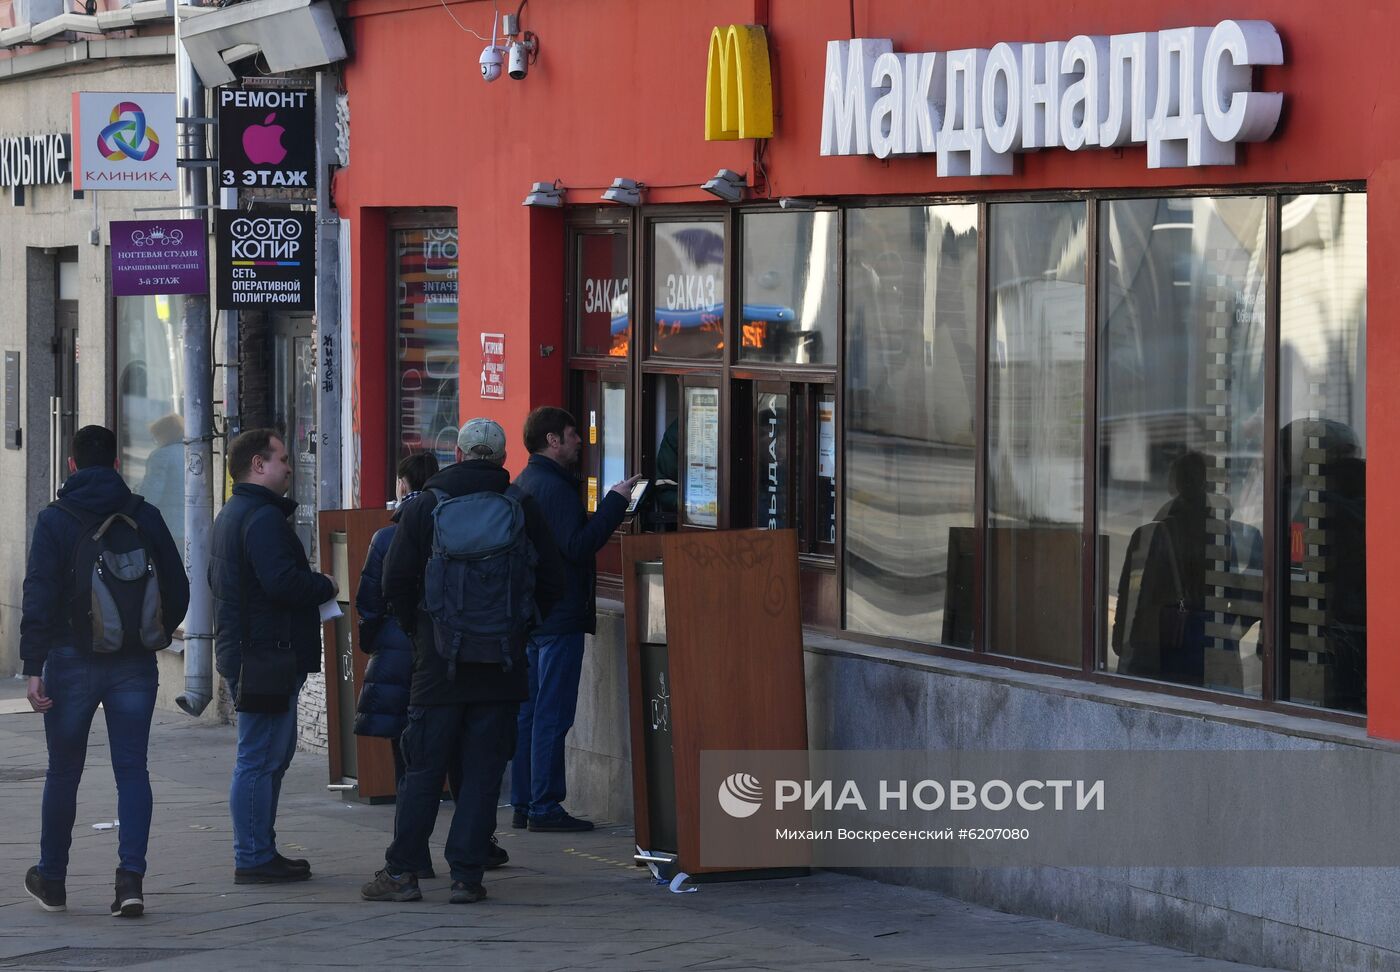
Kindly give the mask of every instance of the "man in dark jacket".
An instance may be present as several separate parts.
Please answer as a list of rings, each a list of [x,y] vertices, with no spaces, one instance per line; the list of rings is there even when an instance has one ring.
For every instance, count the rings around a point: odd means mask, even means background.
[[[165,644],[183,620],[190,596],[181,556],[159,511],[130,492],[118,473],[116,436],[106,428],[88,425],[74,435],[69,463],[70,476],[58,492],[58,501],[38,513],[23,586],[20,646],[30,705],[43,714],[50,758],[42,800],[40,862],[25,875],[25,889],[48,912],[66,909],[66,875],[76,810],[76,796],[84,765],[91,722],[100,703],[104,711],[118,793],[119,854],[113,915],[131,917],[144,912],[142,884],[152,809],[152,796],[147,767],[147,747],[158,682],[155,653],[147,649],[97,653],[92,650],[93,628],[79,571],[93,571],[93,563],[76,563],[81,534],[120,512],[131,518],[156,570],[161,598],[160,612]]]
[[[297,697],[307,674],[320,670],[321,649],[319,607],[338,593],[333,579],[310,569],[305,550],[288,520],[298,504],[284,497],[293,476],[285,444],[273,429],[257,429],[242,433],[229,444],[227,464],[235,485],[213,526],[209,578],[214,601],[214,635],[217,670],[228,684],[239,713],[237,751],[229,798],[234,836],[235,883],[268,883],[303,880],[311,876],[308,862],[285,858],[276,848],[275,823],[280,786],[295,751]]]
[[[504,768],[512,753],[517,709],[528,696],[524,636],[511,645],[512,665],[456,663],[455,675],[435,644],[433,621],[422,607],[425,572],[431,552],[434,514],[440,491],[450,498],[481,492],[506,493],[511,483],[505,468],[506,438],[498,423],[478,417],[461,426],[457,453],[464,459],[431,477],[422,493],[404,506],[384,565],[383,590],[390,611],[414,639],[416,656],[407,725],[401,740],[408,771],[397,794],[394,839],[386,851],[386,866],[360,890],[366,900],[411,901],[422,898],[413,870],[435,820],[449,759],[460,760],[462,779],[445,849],[453,880],[450,901],[469,904],[486,897],[480,881],[487,862]],[[535,600],[541,616],[561,597],[562,571],[557,550],[537,506],[527,497],[521,497],[526,534],[538,557],[534,581]]]
[[[536,831],[559,832],[592,830],[593,823],[569,815],[561,805],[567,793],[565,777],[565,738],[574,722],[585,638],[596,629],[595,557],[624,518],[631,489],[640,476],[613,485],[591,518],[586,516],[580,496],[580,484],[571,470],[577,463],[582,445],[573,416],[561,409],[547,406],[535,409],[527,418],[523,436],[531,457],[515,486],[538,502],[565,563],[565,595],[531,635],[528,647],[530,686],[529,701],[520,708],[516,749],[512,764],[513,827]]]

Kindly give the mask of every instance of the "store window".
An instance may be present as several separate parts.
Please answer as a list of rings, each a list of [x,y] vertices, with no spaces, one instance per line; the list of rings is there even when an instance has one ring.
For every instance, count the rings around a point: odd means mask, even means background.
[[[120,470],[128,485],[160,511],[178,546],[183,552],[184,520],[185,427],[183,418],[185,381],[183,349],[180,336],[184,303],[183,296],[116,297],[117,440]]]
[[[394,230],[395,292],[393,297],[396,328],[393,366],[395,417],[392,471],[405,456],[418,451],[433,451],[442,465],[454,462],[459,415],[458,274],[458,231],[454,226]]]
[[[1278,511],[1282,622],[1279,635],[1280,699],[1355,712],[1366,712],[1366,324],[1367,199],[1363,193],[1283,196],[1280,214]]]
[[[834,366],[836,362],[840,279],[838,252],[837,213],[823,212],[768,212],[743,215],[741,226],[743,254],[742,299],[738,346],[740,360],[746,362]]]
[[[725,266],[726,234],[724,220],[660,221],[652,224],[651,262],[653,286],[652,354],[657,357],[719,360],[723,356],[725,344]]]
[[[969,647],[973,636],[973,572],[976,450],[978,219],[975,205],[853,209],[847,213],[844,496],[846,627],[857,631]],[[820,471],[834,472],[834,464],[821,461]],[[835,404],[824,401],[819,416]]]
[[[1106,666],[1119,673],[1256,696],[1261,695],[1262,667],[1258,652],[1262,611],[1265,362],[1266,200],[1261,197],[1114,200],[1101,204],[1099,328],[1099,525],[1107,546],[1101,568],[1109,594],[1103,598],[1099,624],[1108,637]]]
[[[987,651],[1077,666],[1082,660],[1082,540],[1084,504],[1084,374],[1087,241],[1085,204],[1077,202],[999,204],[989,207],[987,434],[986,590]]]
[[[630,286],[628,234],[624,229],[580,232],[574,236],[576,274],[575,278],[576,296],[573,301],[576,353],[585,356],[602,356],[626,359],[630,342]]]

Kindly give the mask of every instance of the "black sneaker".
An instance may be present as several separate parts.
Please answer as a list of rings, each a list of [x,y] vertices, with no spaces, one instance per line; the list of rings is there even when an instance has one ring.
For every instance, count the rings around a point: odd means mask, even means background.
[[[27,893],[36,900],[45,911],[57,912],[66,911],[66,891],[64,882],[45,879],[39,872],[37,866],[33,866],[25,873],[24,886]]]
[[[528,830],[532,832],[581,832],[594,830],[593,822],[574,817],[561,809],[556,813],[547,817],[539,818],[531,817],[528,822]]]
[[[395,878],[386,868],[376,872],[374,880],[363,885],[360,892],[363,899],[369,901],[381,901],[404,902],[421,900],[422,895],[417,882],[417,876],[412,872],[407,872]]]
[[[505,849],[501,847],[494,833],[490,839],[485,866],[488,869],[495,869],[503,866],[509,862],[509,855]]]
[[[311,875],[309,870],[293,866],[291,862],[279,856],[259,866],[248,868],[236,868],[234,874],[235,884],[255,884],[286,883],[308,880]]]
[[[111,916],[129,918],[142,916],[144,909],[144,901],[142,887],[143,875],[119,868],[116,871],[115,889],[116,893],[111,909]]]
[[[513,812],[511,825],[513,829],[526,829],[528,822],[528,815],[526,810],[515,809]]]
[[[311,870],[310,862],[305,859],[293,859],[285,857],[279,852],[275,852],[274,860],[279,862],[286,868],[290,870],[302,870],[310,874]]]
[[[454,881],[452,885],[449,900],[452,904],[470,904],[479,902],[487,897],[487,892],[481,884],[469,884],[459,881]]]

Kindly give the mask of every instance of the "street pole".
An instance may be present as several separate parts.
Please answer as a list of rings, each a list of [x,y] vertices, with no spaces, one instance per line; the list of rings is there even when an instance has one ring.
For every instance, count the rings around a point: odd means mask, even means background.
[[[207,293],[185,297],[182,326],[185,372],[185,565],[190,584],[190,603],[184,622],[185,689],[176,700],[182,711],[198,717],[210,703],[213,689],[212,628],[212,597],[208,581],[209,549],[213,515],[212,468],[213,410],[210,298]],[[206,168],[197,163],[206,158],[204,125],[205,101],[203,86],[182,43],[181,17],[175,13],[177,115],[183,119],[181,140],[187,160],[195,160],[196,164],[184,166],[179,173],[179,206],[195,213],[207,226],[208,200]]]
[[[317,269],[315,327],[316,331],[319,398],[317,420],[317,504],[319,510],[342,509],[342,383],[346,380],[345,361],[346,349],[341,346],[340,238],[339,215],[331,205],[330,176],[336,157],[336,119],[337,89],[335,73],[327,68],[316,72],[316,181]],[[320,568],[330,570],[329,551],[321,551]]]

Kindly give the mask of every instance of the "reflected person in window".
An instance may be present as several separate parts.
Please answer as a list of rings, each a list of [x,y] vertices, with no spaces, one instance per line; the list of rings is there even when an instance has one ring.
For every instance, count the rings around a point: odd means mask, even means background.
[[[146,460],[146,472],[138,491],[147,501],[160,510],[176,544],[176,548],[183,553],[184,526],[184,471],[185,459],[183,419],[178,413],[170,413],[152,422],[149,428],[156,445]]]

